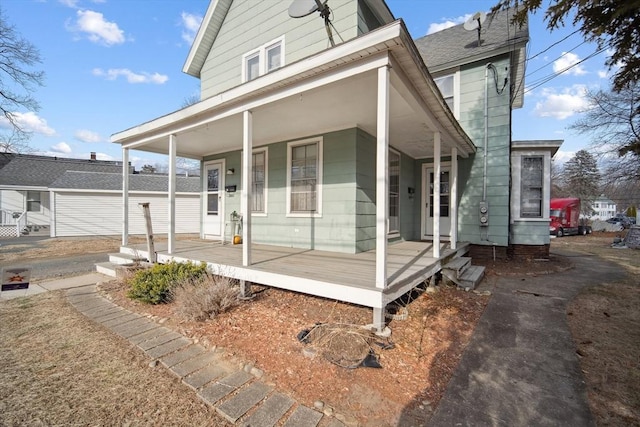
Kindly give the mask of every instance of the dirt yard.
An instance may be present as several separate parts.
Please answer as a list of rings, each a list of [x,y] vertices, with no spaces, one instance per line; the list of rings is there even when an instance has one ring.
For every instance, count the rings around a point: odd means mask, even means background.
[[[295,338],[299,332],[319,322],[362,324],[370,322],[372,312],[368,309],[278,290],[257,288],[257,298],[211,321],[202,323],[182,321],[175,316],[171,305],[149,306],[136,303],[124,297],[124,287],[114,282],[102,284],[103,293],[127,308],[168,320],[164,324],[182,332],[206,346],[223,348],[232,363],[251,363],[265,372],[265,380],[309,406],[319,399],[339,412],[352,415],[363,426],[395,425],[399,419],[417,425],[424,423],[438,403],[470,337],[490,297],[443,286],[439,292],[417,294],[407,300],[408,319],[391,321],[393,349],[376,348],[382,368],[343,369],[319,357],[311,358],[303,356],[304,345]],[[0,383],[6,385],[0,392],[0,425],[34,424],[39,419],[45,424],[94,423],[107,407],[116,411],[116,424],[155,425],[149,418],[161,414],[164,425],[211,425],[212,412],[197,401],[193,393],[159,368],[151,369],[139,354],[126,343],[87,324],[59,294],[53,293],[27,300],[6,302],[0,305],[0,347],[3,361],[0,365]],[[640,339],[630,331],[638,324],[640,262],[637,251],[612,249],[610,234],[553,239],[552,247],[589,252],[621,264],[633,275],[623,284],[607,284],[587,290],[572,305],[568,315],[589,389],[590,403],[599,425],[638,424]],[[550,261],[536,264],[488,263],[488,281],[507,274],[542,274],[572,268],[567,258],[553,257]],[[21,410],[19,404],[22,393],[40,405],[37,411]],[[39,390],[50,390],[49,382],[70,393],[41,394]],[[141,400],[130,397],[116,398],[124,388],[134,396],[147,396]],[[86,405],[87,409],[74,419],[71,410]],[[91,375],[67,376],[66,372],[91,372]],[[127,418],[133,406],[139,408],[134,419]],[[45,359],[36,349],[47,348]],[[603,320],[607,322],[607,333],[602,335]],[[193,417],[188,422],[180,408]],[[7,324],[25,325],[18,328],[6,328]],[[7,369],[6,361],[20,369]],[[84,251],[77,243],[72,250]]]

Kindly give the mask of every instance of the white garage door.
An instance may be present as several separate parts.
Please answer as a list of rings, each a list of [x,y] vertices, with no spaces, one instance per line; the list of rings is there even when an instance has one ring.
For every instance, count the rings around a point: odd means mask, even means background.
[[[56,237],[71,236],[102,235],[118,235],[122,233],[122,195],[117,193],[90,193],[56,192],[53,197],[52,206],[55,202],[55,209],[53,213],[55,224],[55,233]],[[152,195],[144,195],[130,194],[129,199],[129,234],[145,234],[145,224],[142,209],[138,203],[150,203],[153,234],[167,234],[168,204],[167,196],[162,194]],[[200,198],[198,194],[192,195],[176,195],[176,233],[199,233],[200,215]]]

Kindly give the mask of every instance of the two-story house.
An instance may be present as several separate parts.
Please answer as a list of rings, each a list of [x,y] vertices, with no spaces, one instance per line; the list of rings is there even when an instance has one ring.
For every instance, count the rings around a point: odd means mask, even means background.
[[[548,253],[549,171],[551,155],[558,145],[535,141],[511,142],[511,109],[522,105],[524,52],[528,37],[527,28],[513,29],[505,12],[483,27],[479,46],[476,33],[457,27],[414,41],[401,20],[396,20],[383,0],[329,0],[331,27],[340,36],[332,47],[323,21],[316,12],[294,19],[287,12],[291,1],[216,0],[211,3],[182,70],[201,81],[201,102],[113,135],[112,141],[122,146],[125,165],[131,148],[168,154],[171,171],[178,155],[202,160],[201,237],[224,243],[216,246],[179,246],[170,230],[176,215],[169,202],[169,239],[166,251],[157,258],[206,260],[214,270],[238,279],[373,307],[373,323],[380,328],[384,323],[384,306],[442,269],[447,263],[465,253],[505,257],[510,253]],[[123,246],[128,244],[128,181],[125,173]],[[236,232],[242,236],[242,247],[225,245]],[[169,179],[169,198],[176,187]]]

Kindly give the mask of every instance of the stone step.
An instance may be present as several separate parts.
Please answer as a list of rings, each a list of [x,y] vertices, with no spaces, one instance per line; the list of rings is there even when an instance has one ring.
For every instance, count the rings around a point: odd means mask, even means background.
[[[472,290],[475,289],[480,282],[484,278],[485,266],[470,266],[464,273],[460,278],[461,285],[460,286],[466,289],[469,288]]]
[[[116,269],[116,265],[110,262],[103,262],[101,263],[97,263],[95,264],[96,268],[96,271],[102,274],[104,274],[108,276],[115,277],[117,276]]]
[[[225,401],[216,408],[217,413],[222,416],[230,422],[234,423],[241,417],[265,398],[272,390],[269,386],[261,382],[254,382],[239,390],[239,392],[228,400]]]

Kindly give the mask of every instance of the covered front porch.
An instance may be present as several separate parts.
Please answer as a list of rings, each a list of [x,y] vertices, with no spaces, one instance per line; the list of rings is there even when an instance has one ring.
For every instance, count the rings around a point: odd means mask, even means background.
[[[432,276],[451,260],[464,254],[468,249],[466,244],[458,244],[455,250],[447,243],[440,244],[440,257],[433,258],[433,242],[417,241],[399,242],[388,246],[386,256],[387,287],[383,288],[376,287],[376,250],[352,254],[291,248],[268,245],[252,245],[251,251],[252,265],[243,265],[243,246],[203,240],[193,240],[178,240],[172,253],[167,252],[167,243],[157,243],[155,249],[158,262],[205,262],[213,273],[247,282],[259,284],[370,307],[374,310],[374,319],[383,315],[385,306]],[[150,258],[145,244],[122,246],[121,252],[138,257]]]

